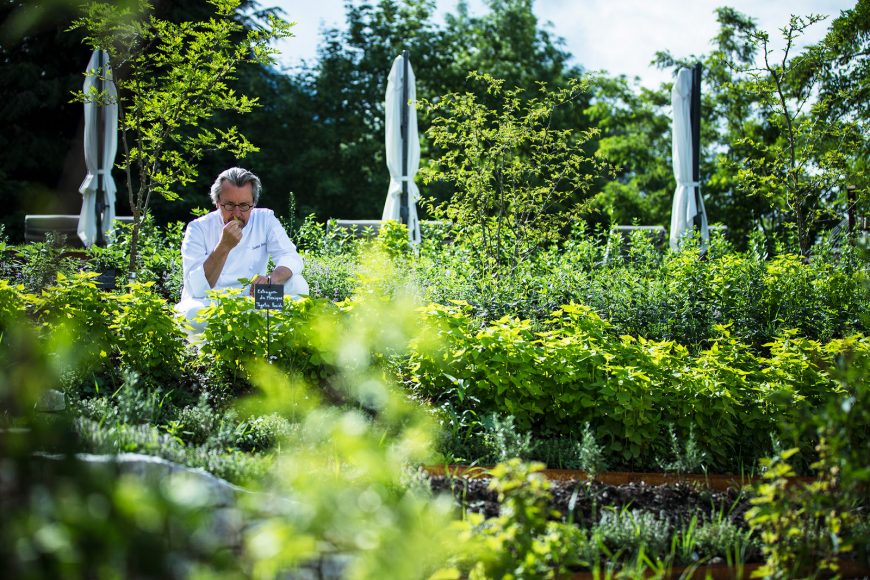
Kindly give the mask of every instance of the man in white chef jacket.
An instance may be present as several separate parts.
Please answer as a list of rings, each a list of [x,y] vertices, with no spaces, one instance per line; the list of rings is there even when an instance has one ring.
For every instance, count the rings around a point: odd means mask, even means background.
[[[194,320],[198,313],[211,302],[206,295],[206,291],[242,287],[241,279],[253,280],[249,291],[253,296],[253,286],[259,284],[285,284],[285,294],[294,297],[308,294],[308,285],[302,276],[303,261],[272,210],[256,207],[262,185],[258,177],[245,169],[234,167],[221,172],[211,187],[211,198],[215,206],[214,211],[189,223],[186,229],[181,248],[183,266],[183,287],[180,301],[174,309],[183,314],[196,332],[200,332],[205,325]],[[271,272],[265,272],[270,256],[275,266]]]

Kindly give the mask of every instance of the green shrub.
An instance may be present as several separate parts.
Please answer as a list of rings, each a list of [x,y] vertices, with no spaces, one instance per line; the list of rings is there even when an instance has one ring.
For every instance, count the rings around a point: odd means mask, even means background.
[[[23,285],[14,285],[5,279],[0,279],[0,335],[13,326],[24,322],[26,301]]]
[[[120,422],[134,425],[145,424],[160,425],[169,417],[170,411],[167,401],[170,394],[158,388],[145,388],[139,375],[133,371],[125,371],[124,376],[124,384],[112,395],[118,408],[118,418]]]
[[[242,451],[249,452],[265,451],[273,448],[283,440],[293,431],[294,427],[287,419],[274,413],[268,415],[250,418],[240,423],[234,434],[233,441],[235,447]]]
[[[524,464],[517,458],[495,466],[491,472],[492,477],[489,487],[498,494],[501,510],[500,516],[488,519],[479,514],[467,514],[463,520],[453,524],[452,531],[457,535],[462,550],[454,563],[454,571],[475,578],[557,578],[583,565],[582,555],[589,551],[586,533],[572,525],[551,521],[557,514],[550,512],[548,505],[550,498],[548,481],[539,473],[543,464]]]
[[[57,273],[57,279],[54,285],[45,288],[38,294],[33,297],[33,310],[38,325],[47,333],[66,332],[77,338],[75,351],[79,361],[79,368],[90,371],[109,364],[111,349],[111,345],[114,341],[110,327],[112,318],[112,305],[110,296],[99,289],[94,280],[98,274],[83,272],[68,277],[61,273]]]
[[[340,255],[318,255],[303,253],[305,263],[304,276],[309,285],[309,295],[313,298],[322,298],[337,302],[345,300],[351,297],[355,291],[358,283],[356,275],[356,265],[353,259]]]
[[[152,216],[147,213],[140,225],[138,241],[138,269],[135,282],[144,283],[152,282],[154,291],[168,301],[174,303],[179,301],[182,285],[182,266],[180,250],[185,225],[181,222],[173,222],[162,228],[156,225]],[[111,243],[105,246],[92,245],[87,249],[90,268],[97,272],[115,271],[117,284],[121,286],[128,278],[132,224],[116,222]]]
[[[443,341],[433,353],[412,352],[409,363],[412,388],[417,395],[460,418],[467,409],[475,418],[493,412],[512,417],[517,430],[545,439],[554,435],[570,435],[576,425],[589,422],[606,455],[615,464],[652,467],[658,457],[680,462],[680,469],[704,464],[716,470],[748,468],[770,448],[770,437],[800,409],[813,409],[841,391],[829,369],[843,350],[868,351],[870,342],[863,338],[831,342],[827,346],[789,334],[770,343],[770,357],[755,355],[750,348],[731,335],[728,328],[717,326],[718,338],[695,356],[680,344],[613,336],[609,325],[588,308],[566,304],[538,327],[527,320],[504,318],[482,327],[469,313],[470,307],[461,304],[450,307],[431,305],[425,309],[429,326],[423,331]],[[674,441],[684,442],[674,451]]]
[[[114,331],[116,339],[115,347],[118,351],[121,364],[125,367],[158,384],[169,382],[181,375],[186,337],[174,313],[164,298],[153,292],[153,281],[144,284],[134,283],[130,285],[127,292],[115,297],[117,308],[110,330]]]
[[[749,561],[757,555],[759,549],[757,540],[753,538],[751,530],[742,529],[726,518],[718,517],[696,527],[693,533],[694,545],[699,561],[703,561],[718,557],[732,564]]]
[[[652,513],[638,510],[609,508],[603,511],[597,524],[592,530],[591,541],[605,546],[610,553],[621,554],[625,557],[647,552],[654,556],[658,554],[666,554],[671,542],[671,524],[665,519],[661,519]]]
[[[379,229],[376,240],[378,244],[386,253],[390,257],[394,259],[406,258],[410,255],[411,247],[407,225],[394,220],[386,220]]]
[[[16,251],[22,263],[18,273],[20,277],[18,281],[24,285],[28,292],[37,293],[53,283],[60,273],[71,277],[78,269],[79,261],[69,258],[61,258],[66,241],[64,237],[59,237],[52,233],[48,233],[45,242],[36,242],[19,246]]]
[[[201,445],[205,443],[215,430],[220,419],[219,414],[208,404],[208,396],[203,392],[195,405],[186,405],[178,415],[179,431],[185,441],[193,445]]]
[[[866,514],[860,513],[870,502],[870,450],[866,442],[870,430],[870,390],[867,379],[870,368],[870,356],[865,339],[847,339],[838,345],[834,374],[842,387],[835,396],[825,396],[822,406],[798,405],[788,431],[796,445],[765,461],[764,480],[755,486],[754,506],[746,514],[747,521],[761,539],[765,564],[761,571],[772,577],[788,577],[835,574],[839,571],[839,558],[867,545]],[[816,478],[810,483],[792,483],[791,479],[804,461],[799,453],[808,441],[817,441],[815,461],[810,465]],[[792,356],[796,360],[793,373],[803,372],[811,365],[799,356]]]

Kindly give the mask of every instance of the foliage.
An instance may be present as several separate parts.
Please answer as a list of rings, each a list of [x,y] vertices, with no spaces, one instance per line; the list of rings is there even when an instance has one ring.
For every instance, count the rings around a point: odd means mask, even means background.
[[[867,352],[867,338],[839,339],[825,345],[787,334],[769,344],[770,356],[755,355],[723,328],[713,342],[694,356],[676,343],[613,335],[608,324],[586,307],[566,304],[541,325],[534,326],[527,320],[505,317],[481,328],[470,315],[467,305],[426,307],[429,332],[441,338],[443,344],[433,355],[412,354],[409,368],[415,392],[438,407],[449,405],[455,414],[494,412],[513,417],[517,428],[540,435],[565,434],[576,425],[589,421],[608,457],[621,465],[647,466],[653,457],[668,457],[675,440],[685,441],[685,450],[676,452],[676,461],[698,467],[704,456],[715,469],[739,469],[741,465],[752,465],[768,447],[770,434],[776,432],[778,423],[791,421],[799,412],[811,412],[841,391],[829,367],[842,352]],[[670,424],[678,435],[668,437]]]
[[[9,273],[22,283],[31,292],[38,292],[51,284],[59,273],[69,276],[76,272],[76,260],[62,257],[64,240],[50,233],[45,242],[39,242],[25,245],[18,248],[16,253],[20,263],[17,268],[13,267]]]
[[[585,422],[581,441],[577,443],[578,467],[585,472],[588,479],[594,479],[597,474],[605,470],[607,465],[603,447],[598,444],[589,422]]]
[[[18,323],[24,316],[25,310],[25,304],[23,299],[24,285],[13,285],[8,281],[4,279],[0,279],[0,336],[14,324]]]
[[[257,103],[256,99],[238,94],[228,86],[241,62],[270,63],[275,50],[268,45],[272,40],[289,36],[289,24],[271,14],[265,27],[246,29],[231,17],[239,4],[239,0],[210,0],[216,13],[209,20],[176,23],[155,17],[144,0],[135,10],[112,3],[90,2],[85,16],[74,21],[73,28],[84,31],[86,42],[93,48],[101,47],[108,52],[114,67],[122,151],[119,166],[125,173],[133,224],[130,241],[130,273],[136,273],[138,266],[138,239],[141,221],[149,206],[152,192],[170,200],[178,197],[177,188],[190,182],[196,173],[195,162],[211,150],[227,150],[242,158],[255,147],[233,127],[218,130],[207,125],[217,111],[249,112]],[[87,94],[80,92],[77,97],[84,102],[107,103],[109,96],[96,90]]]
[[[825,101],[812,103],[821,79],[809,71],[825,68],[827,64],[818,51],[805,51],[795,57],[791,52],[798,40],[810,26],[822,20],[821,16],[812,15],[805,18],[793,16],[782,32],[785,45],[780,59],[774,60],[769,35],[763,32],[749,33],[749,42],[757,46],[761,54],[763,64],[761,68],[745,68],[741,71],[748,75],[747,89],[756,95],[777,138],[771,143],[760,143],[751,137],[744,139],[752,154],[744,159],[744,168],[737,173],[737,181],[743,189],[757,192],[772,199],[774,206],[784,212],[795,231],[801,253],[807,256],[812,245],[814,232],[832,206],[829,200],[839,194],[841,203],[847,183],[842,179],[848,172],[849,160],[862,139],[860,127],[848,119],[833,119],[820,112],[829,106]]]
[[[818,441],[816,448],[818,458],[811,466],[815,475],[814,482],[791,485],[788,478],[795,474],[797,447],[785,450],[766,461],[764,480],[756,486],[757,497],[752,500],[754,507],[746,513],[746,518],[755,531],[760,534],[766,561],[763,572],[773,577],[793,577],[797,575],[838,573],[839,558],[867,543],[867,528],[860,525],[855,507],[867,505],[870,474],[866,437],[870,423],[870,396],[866,380],[869,361],[866,352],[849,346],[835,361],[837,377],[843,383],[844,391],[839,397],[829,397],[816,412],[803,411],[790,426],[792,437],[801,440],[810,437]]]
[[[162,295],[165,299],[174,303],[179,301],[182,287],[182,268],[180,250],[184,227],[183,222],[174,222],[159,228],[150,214],[145,214],[142,218],[137,240],[138,268],[136,274],[136,280],[141,283],[153,283],[155,291]],[[87,249],[89,268],[97,272],[114,272],[117,282],[128,279],[130,258],[132,251],[133,225],[117,223],[113,230],[112,243],[104,247],[93,245]]]
[[[388,220],[382,224],[378,232],[377,241],[389,257],[396,259],[408,256],[411,250],[411,245],[408,236],[408,229],[406,225],[394,220]]]
[[[110,326],[112,318],[110,298],[98,288],[95,282],[96,273],[81,272],[69,277],[59,273],[55,284],[45,288],[38,294],[33,295],[32,309],[37,322],[48,336],[57,333],[69,333],[70,337],[80,334],[89,338],[77,345],[77,355],[81,361],[81,368],[94,370],[107,362],[113,341]]]
[[[671,151],[670,118],[669,114],[670,100],[666,91],[633,86],[625,77],[614,78],[604,75],[590,76],[591,103],[584,112],[600,131],[595,156],[607,161],[614,169],[616,179],[603,184],[592,202],[593,208],[607,218],[606,225],[631,225],[635,223],[646,225],[669,223],[673,194],[673,173],[667,152]],[[717,209],[714,203],[711,212]]]
[[[186,336],[175,319],[175,315],[165,300],[152,292],[153,283],[134,283],[129,286],[128,292],[116,298],[118,310],[110,327],[117,339],[116,345],[121,363],[127,369],[145,375],[159,383],[171,383],[173,378],[178,376],[182,368]]]
[[[247,363],[259,359],[272,361],[283,368],[315,380],[329,373],[327,364],[312,341],[311,328],[313,321],[332,309],[329,302],[322,299],[285,300],[284,309],[265,312],[253,309],[253,297],[243,296],[240,290],[229,289],[220,293],[214,293],[214,302],[200,313],[200,317],[206,324],[199,353],[233,377],[247,376],[244,370]]]
[[[453,524],[453,531],[458,537],[463,548],[452,570],[470,578],[555,578],[581,565],[580,554],[587,541],[585,533],[572,525],[552,522],[553,514],[549,513],[548,502],[550,498],[548,481],[539,473],[543,468],[543,464],[524,464],[517,458],[493,467],[490,488],[497,493],[502,512],[498,517],[486,519],[481,514],[470,514],[464,519]]]
[[[819,24],[821,16],[792,17],[783,29],[785,52],[773,52],[768,33],[758,29],[754,19],[726,6],[715,10],[719,28],[709,53],[679,59],[664,51],[656,54],[655,65],[672,71],[702,63],[700,175],[710,223],[725,223],[731,240],[738,248],[745,249],[752,231],[761,228],[770,239],[777,235],[789,243],[788,250],[806,255],[822,230],[837,225],[848,207],[859,212],[866,204],[866,129],[866,108],[861,106],[861,80],[866,74],[860,58],[866,53],[868,31],[865,3],[861,2],[833,22],[824,43],[799,48],[798,42],[806,27]],[[601,75],[592,80],[593,99],[586,112],[603,133],[595,153],[617,166],[617,181],[602,185],[594,206],[609,218],[608,223],[667,224],[673,192],[670,153],[670,81],[655,89],[637,86],[626,79]],[[851,203],[846,191],[853,186]]]
[[[553,119],[560,108],[568,108],[585,86],[580,81],[570,82],[567,88],[549,90],[542,83],[533,97],[524,98],[522,88],[504,89],[504,82],[486,74],[470,73],[468,78],[479,86],[475,92],[451,93],[424,105],[434,117],[427,134],[441,154],[423,173],[425,182],[445,181],[455,188],[452,198],[434,213],[457,224],[473,250],[471,264],[481,275],[481,284],[489,291],[502,291],[499,280],[517,277],[517,265],[529,260],[538,247],[559,239],[562,227],[577,217],[598,167],[584,152],[583,145],[595,134],[594,130],[579,133],[555,128]]]
[[[706,470],[705,462],[707,454],[703,450],[699,448],[694,433],[694,426],[690,426],[688,435],[685,439],[684,443],[678,438],[672,425],[669,429],[669,434],[671,445],[671,460],[660,460],[659,465],[664,471],[680,473],[698,473]]]

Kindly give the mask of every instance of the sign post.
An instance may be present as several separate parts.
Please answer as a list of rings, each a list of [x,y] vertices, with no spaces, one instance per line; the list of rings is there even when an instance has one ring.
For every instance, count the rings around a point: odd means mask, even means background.
[[[271,354],[271,341],[270,310],[275,309],[280,310],[283,306],[284,288],[283,284],[272,284],[269,277],[269,283],[265,284],[258,284],[254,286],[254,295],[255,309],[265,309],[267,322],[267,359],[270,365],[272,363]]]

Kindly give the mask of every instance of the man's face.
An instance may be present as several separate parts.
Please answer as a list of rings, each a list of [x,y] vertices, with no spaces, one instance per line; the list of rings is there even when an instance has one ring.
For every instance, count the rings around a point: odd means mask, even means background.
[[[236,186],[226,181],[222,184],[222,188],[216,208],[220,211],[224,224],[234,219],[238,220],[243,228],[247,223],[251,214],[250,208],[253,207],[253,199],[252,184],[248,183],[240,187]],[[238,207],[239,205],[246,207],[248,211],[243,211],[244,207]]]

